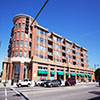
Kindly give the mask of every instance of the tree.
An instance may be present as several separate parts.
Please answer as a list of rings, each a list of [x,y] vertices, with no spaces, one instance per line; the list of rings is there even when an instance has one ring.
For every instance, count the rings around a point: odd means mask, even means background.
[[[95,74],[95,78],[98,80],[100,80],[100,68],[98,68],[97,70],[96,68]]]

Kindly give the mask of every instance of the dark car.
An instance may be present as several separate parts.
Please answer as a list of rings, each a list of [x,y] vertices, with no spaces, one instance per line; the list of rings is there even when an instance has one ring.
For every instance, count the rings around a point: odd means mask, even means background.
[[[71,84],[71,86],[76,84],[76,80],[73,78],[71,78],[67,80],[66,79],[65,86],[70,86]]]
[[[99,82],[99,88],[100,86],[100,80]]]
[[[56,80],[52,80],[51,82],[51,80],[47,80],[44,84],[44,86],[49,87],[59,87],[61,85],[60,81]]]

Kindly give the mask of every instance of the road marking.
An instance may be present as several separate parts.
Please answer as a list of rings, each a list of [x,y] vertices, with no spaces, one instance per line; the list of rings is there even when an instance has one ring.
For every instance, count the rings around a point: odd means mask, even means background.
[[[5,87],[5,100],[7,100],[7,89]]]
[[[24,95],[22,92],[18,91],[14,88],[11,88],[11,90],[13,90],[18,96],[22,96],[26,99],[24,100],[29,100],[28,97],[29,96]]]

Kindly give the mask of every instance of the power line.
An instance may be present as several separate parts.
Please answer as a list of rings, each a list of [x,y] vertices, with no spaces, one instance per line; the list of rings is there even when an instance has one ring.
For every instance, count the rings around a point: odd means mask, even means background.
[[[39,15],[47,3],[49,1],[47,0],[46,1],[38,13],[32,22],[31,25],[32,27],[32,25]]]

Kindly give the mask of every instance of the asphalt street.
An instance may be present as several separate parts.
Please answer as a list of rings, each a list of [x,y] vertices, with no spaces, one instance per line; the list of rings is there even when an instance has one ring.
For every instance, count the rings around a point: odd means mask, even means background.
[[[75,86],[59,87],[48,88],[40,87],[23,87],[19,88],[15,87],[14,89],[20,93],[21,94],[20,96],[16,95],[16,92],[9,87],[5,88],[4,87],[0,88],[0,100],[100,100],[100,86],[99,88],[97,84],[79,84]]]
[[[100,87],[91,85],[88,86],[84,85],[83,86],[69,87],[64,87],[48,88],[40,90],[27,92],[25,91],[23,91],[23,95],[24,93],[29,99],[30,100],[100,100]]]

